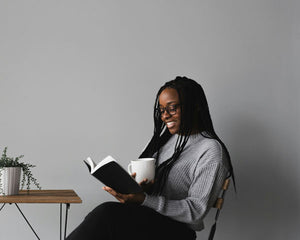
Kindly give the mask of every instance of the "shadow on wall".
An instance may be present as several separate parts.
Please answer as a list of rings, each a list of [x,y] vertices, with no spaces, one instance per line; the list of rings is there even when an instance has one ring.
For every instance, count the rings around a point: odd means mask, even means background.
[[[287,137],[283,133],[284,129],[277,129],[266,123],[254,119],[239,117],[236,122],[232,122],[231,156],[234,165],[237,184],[237,196],[231,191],[226,197],[225,205],[220,220],[216,235],[216,239],[237,239],[250,240],[281,239],[296,240],[299,236],[297,230],[299,226],[300,206],[300,201],[298,192],[299,186],[297,173],[299,169],[295,157],[297,157],[296,150],[296,144],[288,144]]]

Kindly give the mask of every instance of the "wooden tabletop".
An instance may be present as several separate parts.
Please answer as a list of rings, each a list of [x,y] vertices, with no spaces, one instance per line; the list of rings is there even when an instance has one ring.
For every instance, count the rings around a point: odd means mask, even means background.
[[[2,196],[0,196],[0,203],[82,203],[82,201],[79,196],[78,196],[74,190],[28,190],[30,191],[25,190],[21,190],[18,195]]]

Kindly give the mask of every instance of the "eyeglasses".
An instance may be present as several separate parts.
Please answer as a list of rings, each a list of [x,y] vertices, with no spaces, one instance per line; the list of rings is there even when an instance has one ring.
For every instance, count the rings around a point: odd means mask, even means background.
[[[165,111],[170,115],[175,115],[177,111],[177,109],[180,105],[181,104],[177,104],[173,105],[169,105],[163,108],[164,107],[160,107],[155,110],[157,111],[159,115],[163,115]]]

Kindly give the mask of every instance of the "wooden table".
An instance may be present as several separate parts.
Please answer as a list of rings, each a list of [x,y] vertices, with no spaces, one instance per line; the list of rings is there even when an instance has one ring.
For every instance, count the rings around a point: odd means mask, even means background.
[[[67,222],[68,216],[68,212],[71,203],[82,203],[82,201],[78,195],[76,194],[74,190],[32,190],[26,191],[28,190],[21,190],[18,195],[4,196],[0,196],[0,203],[4,203],[0,209],[0,212],[7,203],[11,204],[14,203],[33,232],[38,239],[40,239],[19,207],[18,203],[48,203],[60,204],[60,240],[62,236],[62,204],[66,205],[65,221],[64,234],[64,239],[66,238]]]

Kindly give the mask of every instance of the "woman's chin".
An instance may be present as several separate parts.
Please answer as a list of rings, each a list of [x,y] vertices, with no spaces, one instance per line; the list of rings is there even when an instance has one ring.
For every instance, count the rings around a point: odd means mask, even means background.
[[[178,129],[174,128],[168,128],[168,129],[170,133],[170,134],[174,135],[174,134],[178,133]]]

